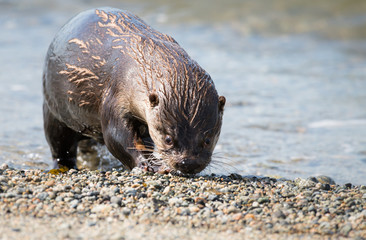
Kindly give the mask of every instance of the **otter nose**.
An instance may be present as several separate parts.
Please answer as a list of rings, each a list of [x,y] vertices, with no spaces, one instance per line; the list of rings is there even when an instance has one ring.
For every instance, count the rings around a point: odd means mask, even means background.
[[[179,161],[174,164],[174,168],[177,170],[179,170],[184,173],[196,173],[201,171],[203,167],[202,164],[201,164],[196,160],[186,158]]]

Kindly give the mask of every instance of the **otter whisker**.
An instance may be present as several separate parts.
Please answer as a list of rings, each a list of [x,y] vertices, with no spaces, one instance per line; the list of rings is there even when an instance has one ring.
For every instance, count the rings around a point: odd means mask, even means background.
[[[146,148],[142,149],[134,147],[128,147],[125,149],[130,150],[140,151],[147,152],[154,152],[154,149],[150,148]]]
[[[225,156],[222,155],[226,153],[220,152],[214,152],[212,155],[213,158],[217,159],[221,159],[229,161],[230,160],[227,156],[223,155]]]
[[[214,169],[220,170],[220,172],[226,173],[239,172],[239,169],[238,169],[233,165],[227,162],[222,161],[215,159],[213,159],[210,164],[209,166],[213,168]]]

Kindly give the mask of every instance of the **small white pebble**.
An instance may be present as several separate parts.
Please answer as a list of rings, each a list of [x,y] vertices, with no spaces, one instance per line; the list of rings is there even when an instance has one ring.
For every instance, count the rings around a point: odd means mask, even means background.
[[[8,169],[8,165],[5,163],[3,163],[2,165],[1,163],[0,170],[4,170]]]

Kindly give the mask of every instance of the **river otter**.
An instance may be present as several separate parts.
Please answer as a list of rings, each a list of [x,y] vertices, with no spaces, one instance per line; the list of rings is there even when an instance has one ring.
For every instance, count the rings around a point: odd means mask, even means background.
[[[223,96],[219,97],[209,74],[198,65],[179,45],[172,37],[154,30],[138,17],[126,11],[110,8],[102,8],[82,12],[68,22],[56,35],[48,50],[43,73],[43,86],[44,102],[43,106],[45,135],[50,147],[56,168],[63,166],[76,169],[76,158],[78,142],[84,139],[92,139],[106,145],[109,151],[129,169],[139,166],[149,171],[168,172],[197,173],[203,170],[209,163],[220,133],[225,100]]]

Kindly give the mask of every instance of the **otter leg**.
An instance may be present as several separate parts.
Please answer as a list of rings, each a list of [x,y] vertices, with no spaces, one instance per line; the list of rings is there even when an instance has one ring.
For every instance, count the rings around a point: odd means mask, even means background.
[[[143,153],[139,147],[137,141],[137,135],[135,122],[132,117],[126,116],[122,118],[117,118],[112,115],[108,119],[107,116],[102,116],[102,128],[104,140],[106,145],[108,149],[112,154],[116,158],[123,163],[124,166],[130,170],[140,164],[140,162],[145,161],[145,157]]]
[[[81,140],[82,136],[76,132],[69,128],[63,123],[56,119],[44,103],[43,109],[44,121],[44,128],[46,139],[50,147],[52,155],[54,162],[54,168],[59,168],[63,166],[68,167],[69,169],[73,168],[76,169],[76,158],[78,141]]]

